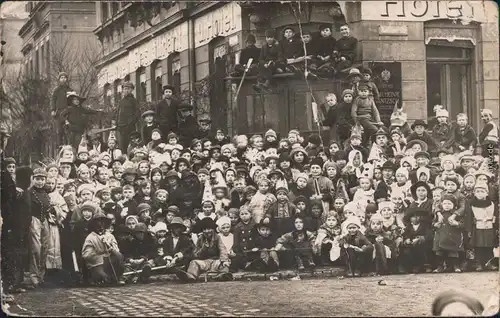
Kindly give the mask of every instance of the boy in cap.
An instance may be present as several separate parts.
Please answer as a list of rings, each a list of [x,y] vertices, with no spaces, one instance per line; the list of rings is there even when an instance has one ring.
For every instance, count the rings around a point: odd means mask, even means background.
[[[67,108],[68,104],[67,97],[67,93],[74,90],[69,87],[68,82],[68,74],[64,72],[60,72],[58,75],[58,84],[51,97],[51,117],[57,117],[59,135],[60,137],[59,144],[64,144],[64,133],[63,135],[65,121],[61,115],[61,112]]]
[[[125,265],[126,271],[134,271],[142,269],[142,273],[138,276],[132,275],[128,280],[134,283],[140,281],[144,283],[148,281],[151,271],[151,265],[147,262],[154,257],[156,253],[154,239],[148,231],[147,226],[143,223],[137,223],[133,230],[133,238],[130,244],[130,249],[127,254],[124,255]]]
[[[274,249],[276,242],[276,237],[273,233],[271,225],[262,221],[256,225],[253,231],[252,239],[254,243],[254,248],[251,250],[260,256],[255,258],[253,262],[249,265],[248,269],[254,269],[259,272],[265,272],[269,273],[276,272],[279,267],[279,260],[277,252]]]
[[[255,75],[257,72],[258,67],[257,67],[259,59],[260,53],[260,48],[255,46],[256,40],[254,34],[248,34],[245,42],[247,46],[241,50],[240,58],[239,63],[235,65],[234,70],[232,76],[238,77],[242,76],[245,70],[246,65],[250,59],[253,59],[252,63],[247,73],[249,75]]]
[[[319,28],[320,33],[320,37],[317,41],[317,53],[316,57],[318,58],[319,62],[319,66],[318,70],[322,70],[329,71],[333,70],[332,65],[332,55],[336,43],[336,39],[332,35],[332,28],[331,24],[321,24]]]
[[[99,113],[98,111],[82,106],[83,101],[87,100],[83,97],[80,97],[76,92],[72,91],[67,92],[67,107],[61,111],[60,115],[63,120],[64,118],[64,126],[66,130],[68,143],[77,148],[81,138],[87,128],[88,119],[87,116],[92,115]]]
[[[154,122],[154,118],[156,114],[153,110],[146,110],[142,115],[143,122],[142,133],[142,139],[145,144],[147,144],[151,141],[152,137],[152,133],[155,128],[159,128],[157,124]]]
[[[411,129],[414,131],[406,138],[407,144],[411,142],[413,140],[420,140],[424,142],[428,145],[428,150],[432,151],[436,148],[436,144],[433,138],[432,137],[426,130],[428,127],[427,123],[423,120],[418,119],[411,125]]]
[[[377,126],[383,126],[383,123],[381,121],[380,114],[372,98],[369,97],[369,88],[368,84],[364,83],[359,83],[358,88],[358,97],[356,97],[351,110],[351,116],[356,124],[362,125],[365,135],[370,136],[377,132]]]
[[[201,220],[196,224],[197,232],[201,233],[197,241],[193,256],[194,259],[190,262],[186,275],[188,281],[196,281],[199,276],[205,272],[218,272],[216,279],[223,280],[232,280],[232,276],[229,271],[230,262],[228,256],[228,252],[220,237],[214,232],[217,226],[214,220],[208,217]]]
[[[167,225],[168,233],[163,243],[163,252],[164,256],[163,258],[167,263],[167,267],[182,279],[185,279],[185,274],[183,274],[193,257],[194,245],[190,237],[185,233],[186,227],[180,217],[174,217],[171,222]],[[176,269],[182,270],[180,272]]]
[[[281,49],[283,53],[283,62],[286,66],[286,71],[291,72],[295,72],[299,70],[294,66],[295,59],[300,56],[301,50],[301,43],[296,39],[295,34],[295,29],[291,26],[286,26],[283,31],[283,38],[280,42]]]
[[[266,43],[262,46],[259,58],[259,69],[257,83],[253,85],[254,90],[259,92],[263,89],[268,91],[270,89],[271,79],[272,75],[276,72],[283,73],[285,65],[283,63],[283,56],[281,47],[279,43],[275,38],[275,34],[274,30],[265,30]]]
[[[333,53],[335,57],[336,61],[336,70],[341,71],[346,68],[351,67],[356,57],[357,48],[358,40],[350,34],[349,25],[345,24],[340,27],[340,32],[341,36],[336,42]]]
[[[163,94],[162,99],[156,106],[156,113],[158,124],[163,136],[167,136],[171,132],[177,132],[178,124],[177,113],[180,103],[174,96],[174,87],[171,85],[165,85],[162,89]]]
[[[362,67],[361,72],[363,77],[363,81],[369,86],[370,92],[370,96],[375,99],[378,99],[379,95],[379,91],[376,85],[373,81],[372,76],[372,70],[368,67]]]
[[[120,137],[120,148],[122,151],[128,148],[129,142],[129,136],[136,128],[135,126],[140,115],[139,110],[139,106],[137,101],[133,94],[134,84],[127,82],[122,85],[123,89],[123,95],[124,97],[120,100],[116,117],[117,129],[119,133]]]
[[[52,208],[49,196],[45,189],[45,185],[47,178],[47,173],[43,168],[38,168],[33,171],[32,180],[32,186],[25,192],[20,199],[21,203],[19,208],[25,211],[30,211],[31,219],[25,221],[30,223],[30,237],[31,255],[29,269],[32,286],[36,287],[43,282],[45,275],[45,261],[43,251],[47,247],[48,241],[48,232],[44,229],[48,229],[48,221],[49,213]]]
[[[308,61],[307,65],[310,70],[316,70],[318,66],[319,59],[317,58],[318,52],[318,44],[317,40],[313,40],[311,32],[307,30],[303,30],[302,35],[302,42],[299,47],[300,51],[301,60],[306,58]],[[305,51],[303,50],[305,45]],[[302,65],[302,63],[299,64]]]

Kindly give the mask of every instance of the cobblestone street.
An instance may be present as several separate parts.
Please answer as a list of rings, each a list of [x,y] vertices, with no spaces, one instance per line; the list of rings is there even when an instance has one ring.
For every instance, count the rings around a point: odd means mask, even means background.
[[[291,315],[345,316],[349,315],[372,316],[403,315],[429,316],[433,299],[442,291],[452,289],[463,290],[478,298],[484,305],[498,290],[498,275],[494,273],[467,273],[463,274],[439,274],[403,275],[386,277],[310,279],[304,279],[300,281],[245,281],[218,283],[214,282],[191,284],[180,284],[176,282],[157,282],[145,285],[133,285],[109,288],[43,289],[16,296],[18,306],[13,304],[9,309],[12,314],[46,316],[51,315],[74,316],[260,316]],[[384,279],[387,285],[379,285],[380,279]],[[315,306],[304,306],[305,302]]]

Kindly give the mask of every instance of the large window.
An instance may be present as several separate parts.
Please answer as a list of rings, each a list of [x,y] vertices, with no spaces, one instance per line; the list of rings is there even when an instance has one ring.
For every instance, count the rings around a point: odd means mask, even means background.
[[[169,84],[173,86],[176,92],[176,93],[180,94],[180,87],[181,81],[180,72],[181,68],[180,57],[179,53],[173,53],[168,57],[169,73],[169,81],[168,79]]]
[[[443,104],[449,112],[451,119],[455,119],[457,114],[462,112],[468,114],[471,119],[475,116],[475,112],[472,106],[471,72],[473,49],[472,43],[458,40],[453,42],[454,46],[449,46],[449,43],[443,43],[432,40],[426,48],[427,64],[427,92],[428,114],[432,117],[434,104]]]
[[[142,67],[137,70],[136,75],[137,73],[137,77],[136,84],[137,82],[136,89],[136,97],[138,101],[146,101],[147,90],[146,85],[147,85],[146,80],[146,74],[145,69],[146,68]]]
[[[122,98],[122,88],[121,81],[122,80],[119,79],[115,80],[113,85],[114,99],[114,106],[116,107]]]
[[[151,66],[153,75],[152,78],[152,100],[157,101],[161,99],[163,93],[162,90],[163,83],[162,82],[162,69],[160,61],[156,60]]]

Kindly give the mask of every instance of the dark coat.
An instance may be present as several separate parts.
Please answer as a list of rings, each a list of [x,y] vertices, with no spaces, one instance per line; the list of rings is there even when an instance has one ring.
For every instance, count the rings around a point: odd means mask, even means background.
[[[469,149],[469,147],[475,148],[477,144],[477,137],[475,131],[472,127],[467,125],[462,131],[458,125],[454,124],[451,131],[450,138],[445,145],[444,148],[453,147],[454,150],[459,151],[459,146],[463,146],[464,148]]]
[[[64,109],[61,113],[61,117],[69,122],[68,128],[70,131],[82,133],[85,131],[88,121],[88,115],[93,115],[99,112],[86,107],[80,106],[76,106],[72,105]]]
[[[198,124],[196,120],[193,116],[189,116],[183,121],[178,121],[178,126],[177,128],[179,136],[179,144],[186,148],[189,148],[191,142],[196,136],[199,130]]]
[[[241,52],[239,64],[244,65],[246,65],[249,59],[252,58],[253,60],[252,64],[254,64],[258,62],[260,54],[261,49],[255,46],[256,45],[251,45],[253,46],[246,47],[241,50]]]
[[[234,237],[234,242],[233,249],[234,253],[239,254],[244,253],[242,252],[251,250],[254,246],[253,238],[252,233],[256,224],[251,219],[250,222],[247,224],[240,222],[235,226],[233,231]]]
[[[130,247],[129,254],[124,254],[125,259],[133,259],[146,258],[148,259],[153,258],[156,254],[155,243],[153,238],[149,232],[146,232],[143,240],[139,240],[135,237],[130,243]]]
[[[159,127],[157,123],[153,123],[151,126],[147,126],[146,124],[143,125],[142,130],[142,141],[146,144],[148,144],[152,140],[151,138],[153,129],[157,128]],[[162,139],[166,139],[166,136],[162,136]]]
[[[347,60],[354,61],[356,57],[356,53],[358,41],[355,37],[350,36],[348,37],[342,37],[337,40],[335,44],[334,50],[337,51],[340,57],[345,57]]]
[[[161,128],[162,134],[167,134],[171,131],[178,133],[178,127],[177,112],[179,104],[181,103],[177,100],[173,98],[169,100],[163,99],[156,105],[156,120]],[[165,139],[168,136],[161,136]]]
[[[51,109],[57,113],[55,114],[60,114],[60,112],[64,110],[68,105],[67,96],[67,92],[72,91],[74,91],[66,84],[62,85],[58,85],[54,91],[51,97]]]
[[[434,237],[433,246],[433,251],[437,251],[456,252],[464,251],[463,230],[463,226],[456,227],[452,226],[448,223],[448,219],[453,213],[453,211],[441,211],[443,218],[443,223],[440,228],[436,229]],[[433,225],[437,223],[437,214],[436,214]],[[457,221],[461,222],[460,221],[457,217]]]
[[[173,239],[172,235],[168,235],[163,242],[163,250],[165,256],[173,256],[179,252],[183,254],[183,259],[192,258],[194,249],[194,244],[190,237],[186,235],[181,235],[178,240],[177,244],[174,248],[173,243]]]
[[[428,213],[428,214],[422,218],[422,223],[426,223],[429,227],[431,223],[433,218],[432,212],[433,200],[431,199],[427,199],[423,204],[419,206],[416,202],[417,201],[414,201],[409,205],[408,210],[419,208],[429,212]]]
[[[407,239],[414,240],[412,239],[419,238],[421,241],[421,243],[425,242],[425,241],[430,239],[432,233],[428,225],[429,224],[421,223],[420,224],[417,230],[415,230],[411,224],[408,224],[405,228],[403,232],[403,242]]]
[[[119,102],[117,116],[117,127],[125,127],[135,125],[140,117],[139,105],[135,97],[131,94],[126,96]]]
[[[283,59],[290,59],[299,57],[301,54],[301,44],[297,39],[293,38],[290,40],[284,39],[280,42],[282,53]]]
[[[273,61],[279,61],[283,60],[282,49],[278,42],[276,40],[275,43],[270,46],[266,43],[266,44],[262,46],[260,53],[259,60],[261,64],[268,63],[266,62]]]
[[[348,104],[343,101],[335,106],[328,109],[327,113],[326,118],[323,122],[323,125],[329,126],[332,128],[336,124],[338,129],[348,129],[349,131],[353,123],[351,116],[351,110],[352,104]]]
[[[353,246],[361,247],[365,252],[372,248],[374,248],[373,247],[372,243],[368,240],[366,236],[364,235],[359,231],[358,230],[354,236],[349,235],[345,236],[344,236],[342,241],[350,245],[355,245]]]
[[[330,36],[331,37],[321,37],[317,39],[314,40],[317,41],[317,55],[324,57],[332,55],[336,44],[336,40],[335,38]]]
[[[498,235],[495,234],[498,229],[498,205],[494,204],[490,199],[480,201],[474,198],[467,202],[466,201],[464,222],[465,228],[469,235],[470,239],[469,244],[474,247],[495,247],[498,243]],[[474,209],[480,211],[489,210],[493,212],[492,228],[479,228],[477,220],[474,214]]]

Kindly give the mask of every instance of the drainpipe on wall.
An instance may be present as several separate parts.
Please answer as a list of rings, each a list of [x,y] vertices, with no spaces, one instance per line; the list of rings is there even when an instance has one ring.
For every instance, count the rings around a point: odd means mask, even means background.
[[[188,23],[188,51],[189,57],[188,55],[189,75],[189,89],[191,94],[193,94],[195,90],[196,73],[195,54],[195,45],[194,32],[195,34],[194,25],[194,19],[189,18]],[[190,101],[194,108],[195,115],[197,111],[197,106],[194,102],[194,98]]]

